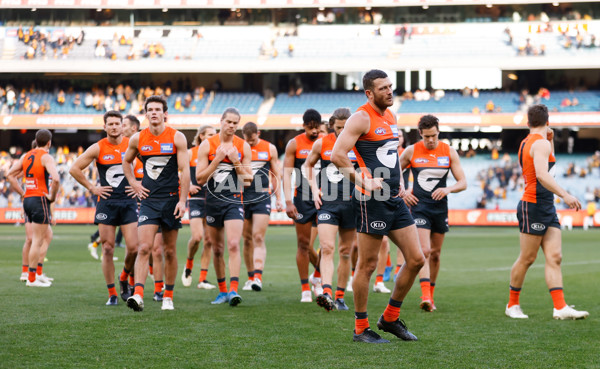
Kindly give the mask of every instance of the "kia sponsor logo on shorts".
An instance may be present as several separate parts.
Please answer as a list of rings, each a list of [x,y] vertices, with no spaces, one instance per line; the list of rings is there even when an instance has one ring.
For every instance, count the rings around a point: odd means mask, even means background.
[[[303,214],[299,213],[298,213],[296,217],[297,220],[300,220],[304,217]]]
[[[427,223],[425,219],[421,218],[417,218],[415,219],[414,220],[416,225],[425,225]]]
[[[148,221],[148,216],[142,215],[144,216],[140,216],[139,219],[139,223],[142,223],[146,221],[147,219]]]
[[[96,219],[99,220],[106,220],[108,218],[107,214],[103,213],[100,213],[96,214]]]
[[[325,221],[331,219],[331,215],[329,214],[321,214],[318,216],[318,220]]]
[[[213,223],[215,222],[215,218],[211,216],[207,216],[206,219],[207,223]]]
[[[193,210],[190,215],[193,216],[200,216],[200,211],[198,210]]]
[[[544,224],[538,223],[534,223],[530,226],[532,230],[538,231],[542,231],[546,229],[546,226]]]
[[[375,229],[376,230],[382,230],[386,228],[387,226],[387,224],[385,222],[381,221],[372,221],[370,224],[371,228]]]

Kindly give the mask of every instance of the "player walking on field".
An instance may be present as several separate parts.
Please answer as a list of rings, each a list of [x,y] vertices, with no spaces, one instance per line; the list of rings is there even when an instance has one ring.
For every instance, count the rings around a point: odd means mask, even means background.
[[[528,268],[533,264],[541,246],[545,256],[545,279],[554,304],[553,319],[584,319],[590,314],[586,311],[578,311],[566,304],[564,296],[561,266],[562,254],[561,231],[554,203],[554,194],[558,196],[572,209],[581,210],[581,203],[556,183],[554,177],[555,167],[554,144],[554,132],[549,126],[549,116],[547,106],[540,104],[531,106],[528,111],[528,120],[529,134],[519,145],[518,160],[523,172],[525,191],[517,207],[520,235],[520,253],[511,270],[509,300],[505,312],[508,317],[524,319],[529,317],[522,310],[519,303],[520,294]]]
[[[353,282],[355,317],[354,341],[373,343],[385,343],[389,342],[370,329],[367,312],[367,306],[370,278],[377,265],[382,238],[385,234],[403,253],[405,261],[398,274],[388,305],[377,323],[379,329],[391,333],[404,340],[417,340],[416,336],[409,332],[404,323],[399,318],[401,305],[419,271],[426,261],[419,244],[417,231],[412,217],[402,197],[404,191],[398,157],[398,134],[395,115],[388,109],[393,103],[392,83],[385,72],[378,70],[370,70],[363,78],[363,85],[368,101],[355,112],[347,121],[344,129],[337,139],[333,148],[332,161],[346,177],[356,184],[356,194],[353,199],[358,237],[358,260]],[[360,175],[354,168],[346,153],[354,148],[360,170]]]
[[[27,287],[50,287],[52,283],[43,273],[37,274],[38,268],[41,273],[40,257],[46,252],[50,242],[48,238],[51,233],[50,225],[52,221],[51,204],[55,200],[59,187],[59,177],[53,157],[48,152],[51,145],[52,133],[45,129],[37,131],[35,136],[37,148],[33,149],[20,158],[10,169],[7,178],[13,189],[23,197],[23,205],[25,216],[31,223],[32,239],[29,254]],[[24,173],[25,183],[25,191],[21,188],[16,178],[19,173]]]
[[[127,305],[135,311],[143,311],[144,284],[148,274],[148,262],[157,231],[161,226],[165,260],[165,291],[162,302],[162,310],[173,310],[173,292],[177,271],[176,243],[178,231],[181,227],[181,219],[185,213],[190,181],[186,138],[181,132],[166,126],[167,112],[167,103],[161,96],[151,96],[146,99],[144,106],[149,123],[149,127],[131,137],[123,162],[123,172],[134,192],[141,200],[138,223],[138,236],[139,244],[135,267],[135,286],[134,295],[127,299]],[[141,183],[136,180],[132,164],[138,153],[143,163],[144,175]],[[181,182],[178,176],[178,170],[181,174]]]
[[[109,299],[106,305],[117,305],[118,300],[114,281],[115,268],[113,259],[115,244],[116,227],[120,226],[126,245],[126,253],[124,271],[133,271],[138,245],[136,224],[138,220],[138,209],[136,200],[127,194],[126,181],[123,172],[122,158],[127,150],[130,138],[123,136],[122,114],[116,111],[108,111],[103,118],[107,137],[90,146],[83,154],[78,157],[69,172],[72,177],[94,195],[98,197],[94,223],[98,225],[103,256],[102,261],[102,268],[109,294]],[[89,182],[83,172],[94,160],[98,170],[100,185],[96,186]],[[121,283],[121,297],[125,301],[130,297],[129,286],[125,277],[124,283]]]
[[[341,108],[334,111],[329,124],[334,132],[316,140],[305,163],[309,180],[311,185],[314,202],[317,212],[318,231],[321,252],[320,265],[323,293],[317,296],[317,304],[328,311],[335,309],[340,310],[348,310],[344,298],[351,267],[350,256],[352,246],[356,237],[356,230],[354,214],[352,207],[352,186],[349,180],[345,178],[331,161],[332,150],[338,136],[342,131],[347,120],[351,114],[349,109]],[[334,266],[334,256],[336,236],[339,232],[339,261],[337,277],[337,288],[334,296],[332,289]],[[321,169],[318,181],[314,167],[319,160],[321,161]],[[356,156],[353,150],[348,152],[348,156],[352,163],[356,164]]]
[[[260,138],[260,132],[256,124],[248,121],[244,126],[242,130],[245,141],[250,145],[252,158],[251,162],[253,176],[251,185],[244,188],[243,198],[244,202],[243,253],[248,275],[248,279],[242,290],[262,291],[262,277],[267,253],[265,241],[265,235],[269,223],[271,208],[271,186],[275,194],[277,211],[283,210],[280,187],[280,170],[277,150],[274,145]]]
[[[219,293],[212,304],[221,304],[228,302],[230,306],[236,306],[242,302],[242,297],[238,294],[239,274],[241,263],[240,244],[242,233],[244,214],[242,197],[243,187],[250,183],[252,177],[251,166],[251,150],[249,144],[235,134],[241,118],[239,111],[234,108],[227,108],[221,118],[221,129],[219,133],[201,143],[198,152],[198,159],[196,171],[196,177],[199,185],[207,184],[206,216],[208,236],[212,243],[215,271],[217,278]],[[228,261],[230,281],[230,288],[227,292],[225,262],[224,258],[225,244],[225,234],[227,234]]]
[[[409,206],[417,227],[421,247],[426,259],[426,263],[419,273],[422,294],[420,308],[429,312],[436,309],[433,300],[433,294],[440,266],[440,255],[445,233],[449,231],[448,222],[448,201],[447,196],[451,193],[461,192],[467,188],[467,182],[457,151],[445,143],[439,141],[439,119],[432,115],[426,115],[419,118],[418,129],[423,140],[405,149],[400,158],[401,168],[411,167],[414,179],[412,192],[407,191],[403,198]],[[447,176],[450,170],[457,182],[451,186],[446,185]]]

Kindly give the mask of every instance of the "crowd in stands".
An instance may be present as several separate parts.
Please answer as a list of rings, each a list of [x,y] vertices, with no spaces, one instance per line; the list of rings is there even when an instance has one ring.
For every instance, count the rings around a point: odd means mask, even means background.
[[[24,59],[34,59],[38,58],[45,59],[51,57],[55,59],[59,58],[67,58],[73,48],[81,46],[85,37],[85,32],[81,29],[75,32],[67,33],[49,32],[39,28],[35,29],[32,25],[24,30],[22,26],[19,26],[17,33],[18,40],[27,46],[26,52],[23,56]]]
[[[105,88],[94,87],[90,91],[82,92],[75,91],[71,88],[66,90],[60,89],[54,93],[53,101],[44,100],[38,101],[40,96],[47,96],[43,92],[33,87],[18,89],[11,85],[4,87],[0,86],[0,115],[5,115],[18,113],[41,114],[52,112],[51,106],[55,103],[58,108],[69,104],[74,112],[86,112],[90,113],[116,110],[126,114],[141,114],[143,107],[143,101],[148,97],[154,95],[161,95],[167,98],[171,108],[179,112],[192,111],[197,110],[193,103],[206,98],[206,91],[204,87],[200,86],[180,97],[170,99],[173,93],[171,86],[160,86],[152,87],[148,86],[136,89],[127,84],[119,84],[115,87],[109,85]]]

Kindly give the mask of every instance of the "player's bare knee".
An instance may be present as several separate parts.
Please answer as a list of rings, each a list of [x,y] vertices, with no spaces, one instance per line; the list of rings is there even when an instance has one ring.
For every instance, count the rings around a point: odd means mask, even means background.
[[[170,248],[166,248],[164,252],[165,259],[168,260],[172,260],[176,258],[176,253],[174,249]]]
[[[547,258],[549,262],[556,265],[560,265],[562,261],[562,253],[560,252],[552,252],[554,253],[549,253],[549,255],[547,255]]]
[[[231,241],[233,242],[228,242],[227,248],[230,253],[234,252],[239,253],[240,251],[240,246],[239,241],[237,242]]]
[[[263,244],[264,242],[264,235],[260,234],[254,234],[252,238],[252,240],[254,243],[255,244]]]

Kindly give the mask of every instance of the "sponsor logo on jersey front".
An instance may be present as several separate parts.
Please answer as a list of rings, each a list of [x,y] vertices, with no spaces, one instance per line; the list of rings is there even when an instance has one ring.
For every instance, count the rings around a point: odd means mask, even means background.
[[[382,230],[386,228],[387,226],[387,224],[385,222],[381,221],[372,221],[370,224],[371,228],[375,229],[376,230]]]
[[[324,156],[327,157],[331,157],[332,153],[332,150],[327,150],[324,152]]]
[[[355,152],[352,150],[350,151],[349,151],[347,155],[348,157],[351,161],[355,161],[357,160]]]
[[[160,146],[160,152],[163,153],[173,153],[173,143],[162,143]]]
[[[449,166],[450,164],[450,160],[448,156],[444,156],[442,157],[438,157],[437,160],[439,166]]]
[[[269,154],[268,152],[258,152],[257,155],[258,160],[268,160]]]
[[[299,151],[299,154],[302,156],[308,156],[310,152],[310,150],[308,149],[303,149]]]
[[[386,133],[386,129],[382,127],[378,127],[380,128],[375,129],[374,133],[378,135],[385,135]]]

